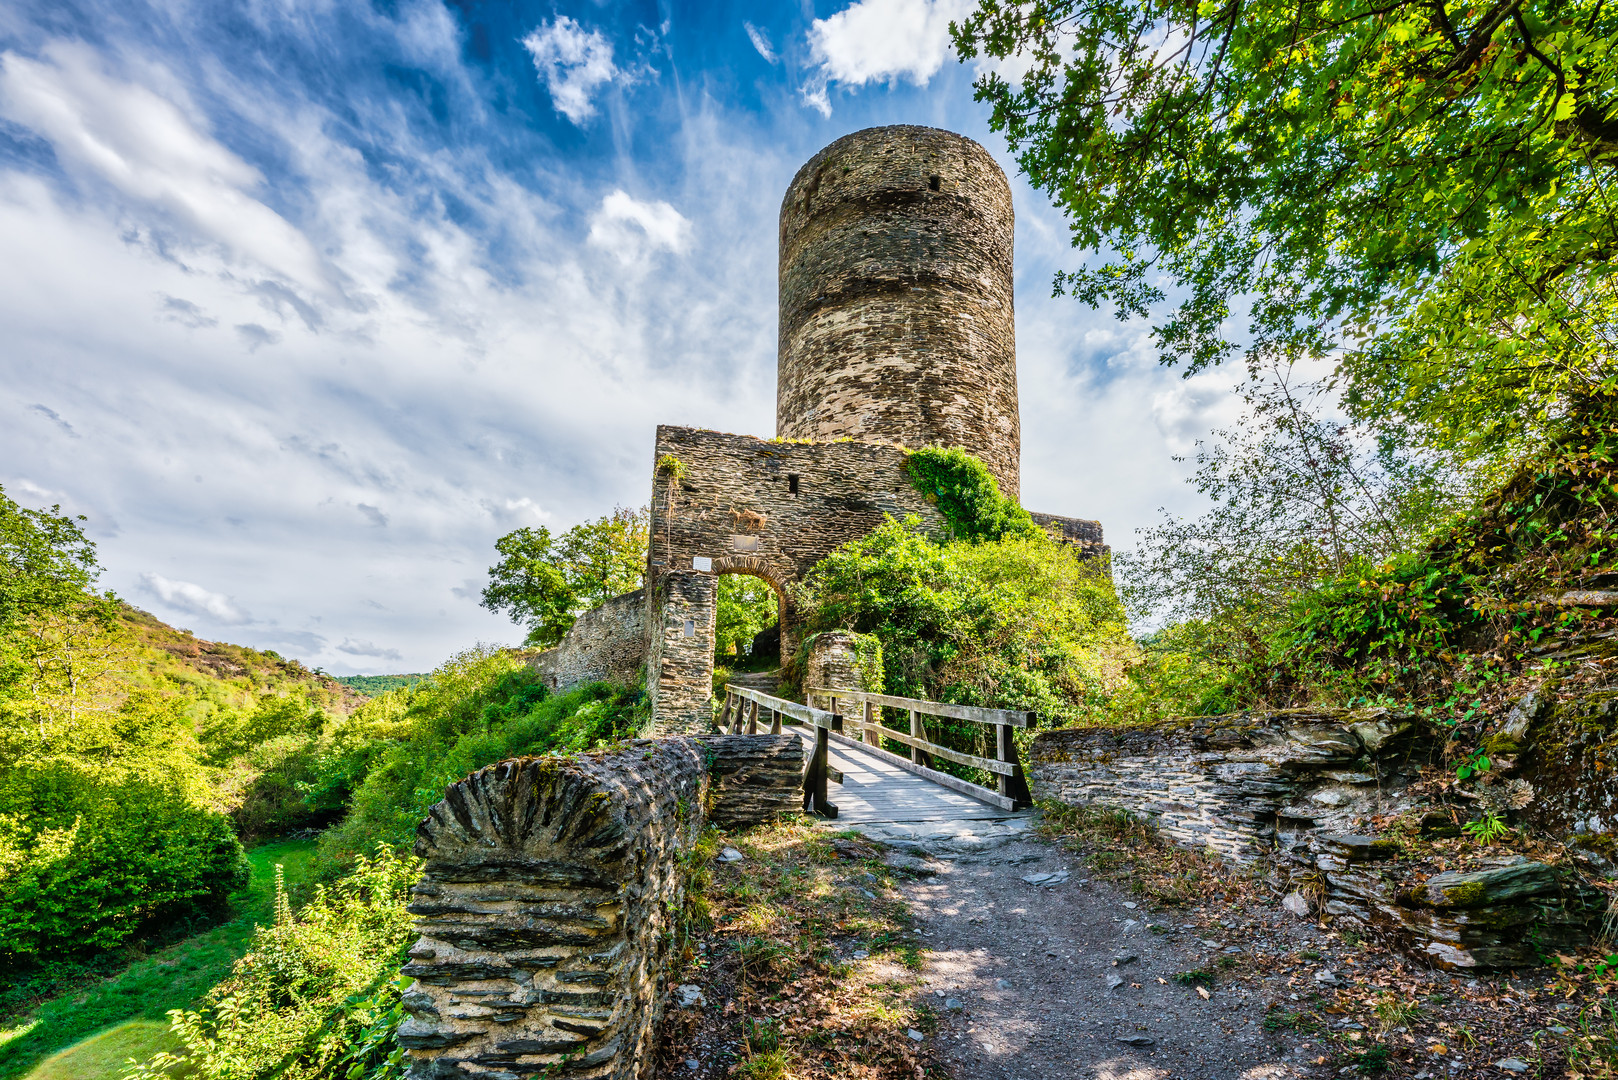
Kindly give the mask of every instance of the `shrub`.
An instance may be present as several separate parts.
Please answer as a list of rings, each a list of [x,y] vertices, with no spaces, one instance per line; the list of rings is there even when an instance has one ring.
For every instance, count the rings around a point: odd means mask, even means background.
[[[876,638],[886,692],[949,702],[1035,710],[1048,719],[1070,721],[1097,715],[1110,686],[1119,680],[1123,655],[1133,651],[1104,561],[1087,559],[1038,532],[995,540],[939,545],[923,535],[914,517],[902,523],[890,520],[865,538],[845,544],[820,561],[796,591],[806,646],[812,635],[837,628]]]
[[[982,461],[959,448],[925,448],[907,454],[906,467],[913,485],[937,507],[948,523],[955,539],[970,541],[999,540],[1009,537],[1030,537],[1041,534],[1030,515],[1014,500],[1002,494],[995,478]]]
[[[636,734],[647,718],[643,692],[600,682],[552,696],[537,673],[507,651],[481,647],[458,655],[436,670],[430,680],[408,691],[395,691],[366,703],[349,721],[350,730],[333,736],[334,753],[319,766],[323,774],[330,770],[341,779],[313,789],[330,792],[352,783],[351,803],[345,818],[321,838],[321,851],[327,859],[340,863],[386,846],[402,849],[410,844],[417,824],[450,784],[486,765],[518,755],[583,751]],[[402,711],[388,699],[407,693]]]
[[[110,788],[99,787],[64,766],[32,774],[33,784],[77,793],[72,800],[57,800],[49,814],[0,816],[0,958],[30,961],[115,947],[156,922],[172,923],[212,916],[222,909],[231,893],[246,883],[247,868],[242,848],[225,816],[193,805],[164,783],[131,779]]]
[[[330,888],[318,888],[313,898],[294,918],[278,873],[275,925],[257,928],[250,950],[235,964],[231,977],[213,988],[200,1011],[174,1010],[168,1014],[184,1051],[162,1054],[131,1068],[128,1075],[137,1078],[178,1075],[185,1070],[198,1080],[233,1080],[271,1073],[288,1080],[336,1076],[372,1080],[403,1076],[404,1055],[393,1046],[393,1034],[402,1018],[397,972],[412,934],[412,918],[405,909],[408,891],[420,871],[418,862],[384,850],[374,859],[358,858],[353,873]]]

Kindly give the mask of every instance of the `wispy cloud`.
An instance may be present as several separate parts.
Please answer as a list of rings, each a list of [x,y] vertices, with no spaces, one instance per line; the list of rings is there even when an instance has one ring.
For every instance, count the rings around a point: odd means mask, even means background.
[[[744,22],[744,28],[749,39],[758,54],[771,64],[776,63],[779,59],[772,47],[768,36],[761,30],[750,22]]]
[[[42,404],[37,403],[28,406],[29,411],[39,414],[47,419],[72,438],[80,438],[79,434],[68,421],[63,418],[54,410]]]
[[[251,621],[251,616],[230,597],[222,593],[212,591],[192,582],[173,580],[152,572],[140,574],[142,589],[175,611],[188,615],[208,617],[217,622],[229,625],[241,625]]]
[[[352,656],[397,661],[403,660],[403,655],[398,649],[379,646],[368,641],[346,638],[335,647],[337,651]]]
[[[549,90],[555,109],[577,125],[594,115],[596,108],[591,95],[617,75],[611,42],[597,30],[587,30],[567,15],[559,15],[549,22],[542,24],[521,40],[531,56],[535,67]]]

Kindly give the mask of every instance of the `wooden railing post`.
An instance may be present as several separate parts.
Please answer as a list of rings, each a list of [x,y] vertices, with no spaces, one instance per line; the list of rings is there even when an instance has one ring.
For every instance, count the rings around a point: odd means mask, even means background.
[[[1013,733],[1015,729],[1010,724],[995,725],[996,737],[996,758],[1000,761],[1010,763],[1014,768],[1011,775],[1000,774],[996,776],[998,793],[1021,806],[1031,804],[1031,795],[1020,761]]]
[[[926,739],[924,725],[917,710],[909,709],[910,734],[914,737],[920,739]],[[932,756],[916,746],[911,746],[911,758],[913,763],[925,766],[932,767]]]
[[[868,700],[864,700],[862,710],[862,719],[861,742],[870,743],[870,729],[874,726],[880,726],[879,716],[873,711],[878,707]],[[880,736],[878,736],[878,745],[880,745]]]
[[[781,734],[782,720],[782,715],[779,710],[772,710],[772,720],[770,734]]]
[[[804,810],[834,820],[838,812],[837,807],[829,802],[827,793],[829,754],[829,728],[816,723],[815,728],[815,746],[806,768],[804,780]],[[841,717],[834,714],[831,721],[839,726]]]

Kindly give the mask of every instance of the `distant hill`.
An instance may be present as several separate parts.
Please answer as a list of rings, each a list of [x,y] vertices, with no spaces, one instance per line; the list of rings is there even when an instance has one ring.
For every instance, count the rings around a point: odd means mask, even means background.
[[[353,691],[369,696],[374,696],[391,690],[414,686],[428,677],[425,673],[411,674],[365,675],[344,676],[336,677],[336,681]]]
[[[370,695],[328,675],[308,669],[298,661],[285,659],[275,652],[202,639],[188,631],[170,626],[151,614],[125,603],[118,614],[143,654],[146,681],[169,692],[177,691],[222,705],[249,706],[266,695],[300,692],[311,704],[339,715],[348,713]]]

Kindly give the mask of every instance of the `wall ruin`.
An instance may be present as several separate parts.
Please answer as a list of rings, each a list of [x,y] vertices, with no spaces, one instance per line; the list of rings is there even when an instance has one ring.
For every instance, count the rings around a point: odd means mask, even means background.
[[[416,854],[426,861],[410,906],[420,933],[402,973],[416,980],[402,1000],[409,1017],[398,1031],[398,1042],[409,1054],[411,1080],[521,1080],[536,1074],[638,1080],[650,1072],[665,996],[660,980],[684,900],[683,862],[703,828],[711,796],[713,819],[744,827],[798,806],[803,745],[792,734],[636,741],[623,750],[566,757],[517,759],[489,766],[453,785],[417,830]]]
[[[633,685],[645,670],[648,651],[646,624],[648,613],[647,593],[642,589],[609,600],[599,607],[580,615],[559,644],[532,657],[528,662],[552,690],[563,690],[581,684],[599,681]]]

